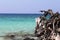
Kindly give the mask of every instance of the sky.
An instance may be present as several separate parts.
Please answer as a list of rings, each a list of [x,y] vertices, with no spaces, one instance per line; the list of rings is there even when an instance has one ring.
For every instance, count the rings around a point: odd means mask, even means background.
[[[59,11],[60,13],[60,0],[0,0],[0,13],[39,13],[40,10],[45,10],[52,9],[54,12]]]

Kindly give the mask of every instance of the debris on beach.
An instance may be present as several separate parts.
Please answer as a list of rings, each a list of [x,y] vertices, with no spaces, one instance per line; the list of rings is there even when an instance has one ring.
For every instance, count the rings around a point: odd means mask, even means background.
[[[60,38],[60,15],[59,12],[53,13],[53,11],[51,9],[48,9],[48,11],[42,10],[40,12],[43,12],[44,13],[43,16],[41,16],[36,19],[36,28],[35,28],[35,36],[39,37],[41,40],[58,40],[57,38]],[[59,36],[58,35],[59,35]],[[58,36],[58,37],[57,37]]]

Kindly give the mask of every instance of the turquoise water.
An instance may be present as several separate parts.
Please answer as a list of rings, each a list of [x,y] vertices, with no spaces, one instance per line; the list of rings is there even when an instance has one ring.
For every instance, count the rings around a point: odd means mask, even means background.
[[[32,33],[34,32],[34,29],[36,25],[35,20],[35,18],[41,16],[40,14],[0,14],[0,34],[3,34],[7,32],[11,32],[24,31]]]

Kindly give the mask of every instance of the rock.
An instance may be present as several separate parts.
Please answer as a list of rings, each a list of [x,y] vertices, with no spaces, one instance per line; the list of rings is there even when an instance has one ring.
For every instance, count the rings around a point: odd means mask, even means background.
[[[34,39],[26,38],[23,40],[36,40]]]

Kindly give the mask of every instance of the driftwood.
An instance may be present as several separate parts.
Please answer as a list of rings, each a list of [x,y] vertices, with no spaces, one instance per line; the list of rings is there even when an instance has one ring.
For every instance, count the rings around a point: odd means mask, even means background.
[[[59,34],[59,38],[60,36],[60,15],[57,11],[55,14],[51,11],[53,10],[48,10],[50,11],[40,11],[45,13],[44,14],[44,19],[41,15],[39,24],[36,25],[35,35],[38,37],[39,37],[43,40],[57,40]],[[51,18],[47,19],[45,17],[48,16],[49,13],[50,17]],[[45,27],[44,29],[43,27],[44,25]],[[39,29],[41,28],[42,26],[42,29]],[[43,37],[43,38],[40,37],[44,36]],[[38,26],[39,28],[37,29]],[[42,21],[43,21],[44,22],[42,22]],[[38,23],[38,22],[37,21],[37,23]],[[42,24],[43,23],[43,26]],[[41,26],[39,26],[39,25],[40,25]],[[38,35],[38,33],[39,33],[39,34]]]

